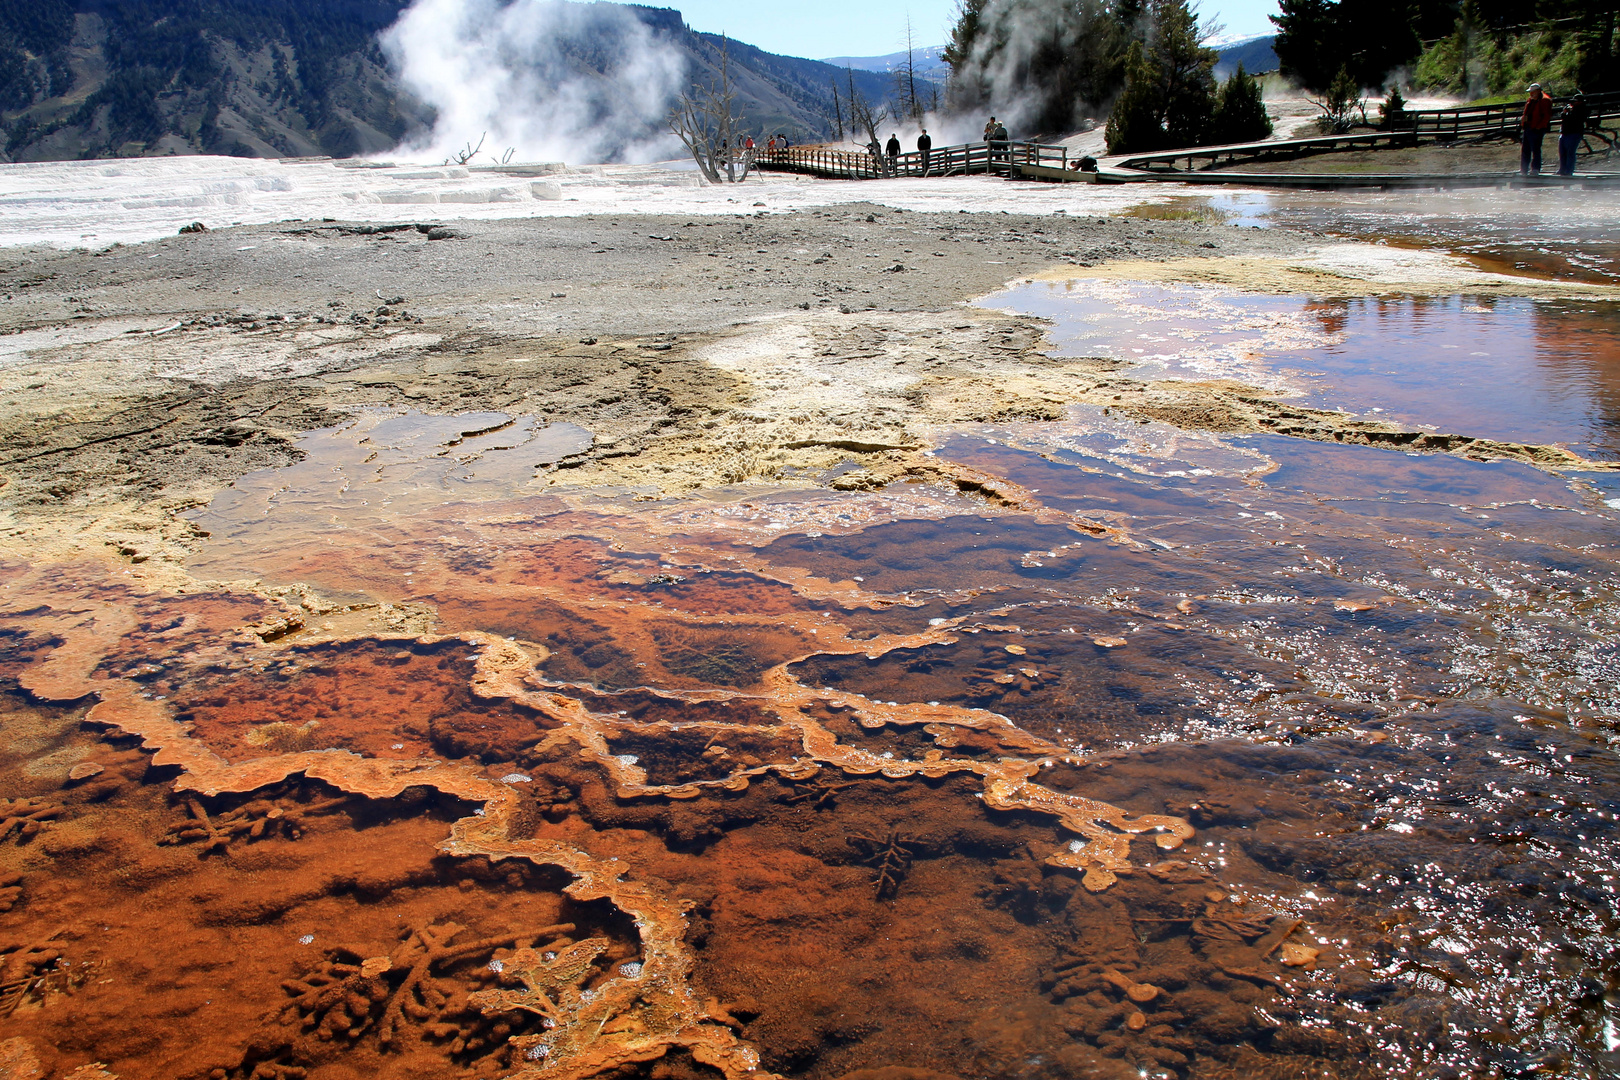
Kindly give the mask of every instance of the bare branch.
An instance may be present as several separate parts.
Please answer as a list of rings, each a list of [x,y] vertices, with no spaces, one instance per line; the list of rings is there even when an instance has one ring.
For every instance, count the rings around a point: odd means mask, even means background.
[[[740,140],[742,116],[735,109],[736,93],[731,83],[727,39],[722,35],[718,66],[718,77],[701,87],[694,83],[691,90],[682,94],[668,118],[669,128],[684,144],[705,177],[710,183],[721,183],[723,173],[727,181],[738,182],[746,178],[753,164],[752,154],[742,151]]]
[[[487,136],[487,130],[481,137],[476,147],[469,142],[464,150],[456,153],[452,158],[446,158],[444,165],[466,165],[480,152]]]

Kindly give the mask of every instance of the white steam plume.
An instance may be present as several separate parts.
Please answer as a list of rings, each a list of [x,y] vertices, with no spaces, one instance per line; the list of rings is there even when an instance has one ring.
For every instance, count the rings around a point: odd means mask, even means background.
[[[516,161],[565,161],[576,164],[615,161],[643,162],[673,157],[680,149],[664,126],[668,110],[686,84],[686,58],[674,44],[658,38],[629,8],[613,3],[578,4],[559,0],[416,0],[381,37],[382,46],[406,88],[437,112],[432,131],[399,147],[400,154],[436,161],[448,158],[484,137],[482,161],[498,158],[510,147]]]

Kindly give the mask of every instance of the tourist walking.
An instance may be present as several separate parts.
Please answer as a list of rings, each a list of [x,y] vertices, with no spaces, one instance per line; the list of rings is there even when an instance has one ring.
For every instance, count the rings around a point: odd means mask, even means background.
[[[1590,107],[1583,93],[1577,92],[1563,108],[1560,118],[1560,133],[1558,145],[1559,159],[1558,176],[1574,176],[1576,157],[1583,140],[1590,115]]]
[[[925,177],[929,174],[930,156],[932,141],[926,130],[922,129],[916,144],[917,150],[920,156],[921,170],[921,175]]]
[[[1539,175],[1542,167],[1542,146],[1544,137],[1550,129],[1552,117],[1552,102],[1539,83],[1532,83],[1528,89],[1529,96],[1521,116],[1521,148],[1520,175]]]

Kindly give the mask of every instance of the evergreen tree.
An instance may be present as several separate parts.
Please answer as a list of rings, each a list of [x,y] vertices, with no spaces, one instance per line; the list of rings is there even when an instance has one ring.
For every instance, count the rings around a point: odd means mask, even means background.
[[[1216,88],[1213,70],[1219,54],[1203,46],[1196,19],[1186,0],[1152,0],[1149,10],[1154,22],[1150,37],[1150,47],[1161,73],[1164,89],[1164,125],[1169,144],[1174,147],[1199,145],[1207,142],[1215,104]]]
[[[1185,0],[1150,0],[1147,10],[1149,29],[1146,43],[1132,43],[1125,62],[1125,88],[1114,107],[1107,132],[1110,153],[1133,152],[1206,144],[1211,133],[1215,102],[1213,68],[1217,53],[1202,46],[1195,18]]]
[[[1254,142],[1268,138],[1273,133],[1273,124],[1265,108],[1259,83],[1247,74],[1241,62],[1233,75],[1222,85],[1218,94],[1211,134],[1211,142],[1216,144]]]
[[[1023,126],[1045,131],[1066,131],[1115,97],[1123,84],[1125,54],[1134,34],[1139,36],[1141,0],[959,0],[958,16],[943,57],[952,69],[950,100],[956,110],[1016,113]]]
[[[1270,18],[1279,31],[1274,46],[1282,73],[1314,93],[1325,93],[1339,69],[1344,68],[1359,87],[1381,87],[1390,71],[1414,62],[1423,49],[1417,27],[1433,28],[1437,20],[1436,9],[1446,0],[1334,0],[1279,0],[1280,13]]]
[[[1165,133],[1161,123],[1162,99],[1159,88],[1161,80],[1152,59],[1148,57],[1140,42],[1132,42],[1125,63],[1125,88],[1113,105],[1105,133],[1108,151],[1113,154],[1154,151],[1165,147]]]
[[[1314,102],[1323,112],[1316,122],[1324,134],[1347,134],[1355,124],[1358,114],[1364,112],[1364,102],[1360,99],[1356,80],[1350,73],[1347,67],[1341,66],[1322,98]]]
[[[1308,90],[1320,92],[1325,90],[1337,69],[1337,62],[1330,69],[1327,53],[1335,34],[1336,7],[1327,0],[1279,0],[1279,14],[1269,17],[1278,30],[1273,47],[1278,57],[1280,73]]]
[[[959,0],[956,22],[951,31],[950,40],[941,52],[941,60],[953,69],[953,74],[963,74],[982,31],[982,22],[986,0]]]

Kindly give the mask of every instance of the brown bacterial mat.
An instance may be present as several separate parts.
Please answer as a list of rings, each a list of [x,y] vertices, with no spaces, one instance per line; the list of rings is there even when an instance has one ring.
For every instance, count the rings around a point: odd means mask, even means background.
[[[1593,743],[1543,705],[1458,689],[1458,636],[1507,633],[1467,611],[1490,587],[1458,570],[1441,591],[1424,558],[1475,559],[1499,535],[1456,509],[1340,516],[1315,533],[1290,495],[1246,537],[1210,507],[1260,498],[1258,483],[1172,484],[1097,470],[1096,486],[1063,488],[1046,457],[997,444],[956,449],[1028,499],[992,504],[950,490],[908,493],[918,518],[848,524],[850,501],[761,502],[755,515],[796,527],[739,524],[726,506],[627,505],[599,513],[517,500],[436,508],[316,543],[237,537],[252,588],[143,579],[118,560],[0,569],[0,1078],[339,1080],[354,1078],[969,1080],[1501,1075],[1507,1066],[1596,1076],[1605,935],[1614,918],[1593,845],[1618,777]],[[1101,515],[1130,486],[1143,530],[1185,521],[1187,543],[1148,544]],[[1601,582],[1608,566],[1571,516],[1557,566]],[[1043,485],[1074,508],[1027,505]]]

